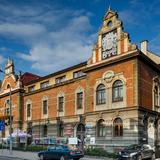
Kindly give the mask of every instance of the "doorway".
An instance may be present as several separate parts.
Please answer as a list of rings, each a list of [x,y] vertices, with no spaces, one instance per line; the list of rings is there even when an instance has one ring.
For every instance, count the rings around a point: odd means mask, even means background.
[[[84,149],[84,145],[85,133],[85,125],[81,123],[77,125],[77,130],[76,135],[78,139],[78,146],[82,151]]]

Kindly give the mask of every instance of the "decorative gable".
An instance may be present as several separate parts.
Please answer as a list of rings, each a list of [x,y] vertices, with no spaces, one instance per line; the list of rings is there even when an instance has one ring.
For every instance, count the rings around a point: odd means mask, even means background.
[[[123,54],[127,54],[137,49],[137,46],[133,44],[130,43],[130,41],[128,33],[123,32],[123,27],[122,23],[118,18],[118,14],[109,8],[103,19],[103,22],[98,34],[98,38],[96,43],[93,47],[92,56],[89,60],[88,63],[88,65],[93,65],[97,63],[99,63],[110,60]]]

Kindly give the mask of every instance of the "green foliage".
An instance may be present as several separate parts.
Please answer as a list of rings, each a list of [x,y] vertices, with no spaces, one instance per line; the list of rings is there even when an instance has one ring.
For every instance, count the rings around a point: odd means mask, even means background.
[[[110,153],[105,150],[102,148],[87,148],[85,151],[85,155],[96,156],[106,157],[111,158],[117,158],[117,154],[115,153]]]

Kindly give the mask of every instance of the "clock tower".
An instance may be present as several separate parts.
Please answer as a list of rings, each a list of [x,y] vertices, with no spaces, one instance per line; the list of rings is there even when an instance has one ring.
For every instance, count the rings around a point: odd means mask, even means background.
[[[7,75],[14,74],[14,65],[13,60],[10,59],[9,58],[5,67],[5,75]]]
[[[123,29],[123,25],[121,21],[122,20],[119,20],[117,12],[114,12],[109,6],[109,8],[104,17],[103,20],[102,24],[98,33],[98,36],[96,44],[93,47],[92,56],[88,61],[88,67],[91,65],[95,65],[98,63],[102,63],[121,56],[124,54],[127,54],[136,50],[137,50],[137,46],[131,43],[129,37],[128,33],[124,32]]]

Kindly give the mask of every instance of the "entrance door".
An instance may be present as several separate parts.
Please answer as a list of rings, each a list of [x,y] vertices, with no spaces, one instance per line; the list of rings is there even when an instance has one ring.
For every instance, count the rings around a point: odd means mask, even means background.
[[[85,128],[84,124],[80,123],[79,125],[78,123],[77,130],[77,134],[76,132],[78,140],[78,145],[81,150],[83,150],[84,144],[85,132]]]

